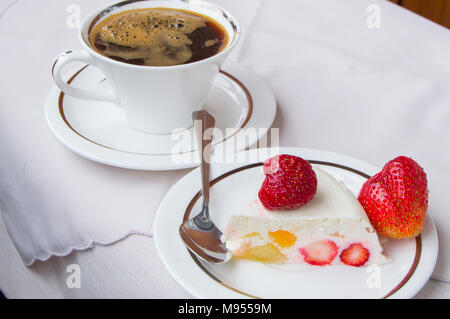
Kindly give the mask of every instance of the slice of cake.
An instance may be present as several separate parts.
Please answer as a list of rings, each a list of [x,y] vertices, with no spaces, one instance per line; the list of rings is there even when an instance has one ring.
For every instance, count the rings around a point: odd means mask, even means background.
[[[356,266],[366,266],[372,264],[382,264],[387,261],[377,235],[360,203],[344,185],[336,180],[330,175],[317,167],[312,167],[317,179],[316,183],[317,189],[312,199],[298,208],[286,210],[266,209],[258,198],[250,203],[237,214],[232,216],[224,233],[227,246],[233,253],[233,258],[246,259],[269,263],[290,263],[307,264],[319,266],[341,264]]]

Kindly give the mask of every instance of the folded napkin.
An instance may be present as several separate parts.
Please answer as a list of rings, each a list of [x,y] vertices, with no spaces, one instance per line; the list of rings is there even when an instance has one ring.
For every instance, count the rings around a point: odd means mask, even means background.
[[[9,2],[1,8],[8,9],[0,19],[0,46],[2,53],[0,79],[0,206],[5,225],[12,240],[26,265],[31,265],[36,259],[45,260],[52,256],[65,256],[73,250],[83,250],[98,244],[108,245],[135,233],[151,236],[151,223],[159,202],[171,186],[190,170],[156,172],[136,171],[107,166],[93,162],[74,154],[58,142],[48,129],[44,116],[44,101],[53,83],[51,68],[54,59],[59,53],[80,48],[77,36],[77,29],[66,23],[70,15],[74,13],[73,1],[22,0]],[[224,5],[242,20],[242,28],[246,30],[245,16],[253,16],[259,1],[241,7],[237,1],[230,4],[222,0]],[[97,8],[116,1],[95,0],[77,4],[82,18]],[[239,46],[233,54],[239,55]]]

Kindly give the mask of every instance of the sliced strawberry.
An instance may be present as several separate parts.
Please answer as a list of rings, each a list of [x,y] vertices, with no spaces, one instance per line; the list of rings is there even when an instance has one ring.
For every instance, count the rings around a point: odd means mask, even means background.
[[[369,250],[366,248],[360,243],[353,243],[347,248],[343,250],[340,256],[341,261],[345,264],[351,266],[360,267],[367,263],[368,259],[369,261],[370,254]]]
[[[338,253],[338,247],[333,241],[327,240],[316,241],[311,243],[304,247],[299,249],[300,254],[304,257],[304,261],[309,264],[319,266],[330,265],[336,257]]]

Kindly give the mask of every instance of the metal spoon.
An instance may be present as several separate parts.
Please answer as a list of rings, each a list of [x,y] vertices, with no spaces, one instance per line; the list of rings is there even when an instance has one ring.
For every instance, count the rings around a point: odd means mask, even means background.
[[[202,195],[203,199],[202,209],[196,216],[187,220],[180,225],[179,232],[181,237],[188,249],[200,258],[211,263],[222,263],[228,261],[231,257],[231,252],[227,249],[225,244],[221,239],[223,234],[214,224],[209,215],[209,200],[210,178],[209,164],[211,155],[211,149],[212,133],[215,123],[214,117],[207,112],[203,110],[193,112],[193,117],[199,149],[201,160]],[[205,138],[205,132],[209,135]]]

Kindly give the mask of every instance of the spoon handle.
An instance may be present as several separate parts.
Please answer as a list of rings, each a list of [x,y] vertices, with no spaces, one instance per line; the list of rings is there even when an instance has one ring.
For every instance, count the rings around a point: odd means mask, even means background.
[[[199,147],[201,174],[202,182],[202,186],[203,206],[208,208],[209,200],[209,193],[210,171],[209,167],[211,156],[211,144],[213,136],[213,131],[215,124],[215,119],[208,112],[203,110],[193,112],[193,117],[195,130],[197,138],[197,143]]]

